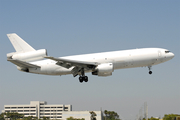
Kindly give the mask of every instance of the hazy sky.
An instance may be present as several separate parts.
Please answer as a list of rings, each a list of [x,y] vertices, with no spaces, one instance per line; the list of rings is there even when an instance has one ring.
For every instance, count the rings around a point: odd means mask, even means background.
[[[74,110],[97,110],[104,109],[116,111],[122,119],[130,120],[134,120],[145,101],[148,105],[148,117],[163,117],[163,115],[173,113],[180,114],[180,26],[180,0],[120,0],[116,1],[104,0],[99,1],[93,0],[37,0],[39,1],[31,0],[0,0],[0,53],[1,57],[0,62],[0,110],[3,110],[4,105],[19,104],[28,104],[32,101],[46,101],[50,104],[71,104]],[[153,75],[148,75],[148,68],[137,68],[117,70],[113,72],[113,76],[107,77],[99,77],[88,74],[89,79],[89,83],[79,83],[78,77],[74,78],[72,75],[60,76],[50,76],[31,74],[18,71],[14,65],[6,60],[6,54],[15,51],[6,35],[9,33],[16,33],[36,49],[42,49],[44,48],[48,50],[48,55],[56,57],[80,54],[139,48],[152,47],[166,48],[174,53],[175,57],[171,60],[167,62],[153,67]]]

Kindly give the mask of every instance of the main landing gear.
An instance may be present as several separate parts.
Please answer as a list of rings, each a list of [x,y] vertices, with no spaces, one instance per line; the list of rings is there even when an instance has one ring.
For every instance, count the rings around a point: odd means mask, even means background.
[[[152,74],[152,70],[151,72],[152,66],[148,66],[149,70],[149,74]]]
[[[79,78],[79,82],[82,83],[84,80],[84,82],[88,82],[88,78],[89,77],[85,76],[84,68],[81,69],[81,74]]]
[[[86,76],[80,76],[79,78],[79,82],[82,83],[83,81],[88,82],[88,77]]]

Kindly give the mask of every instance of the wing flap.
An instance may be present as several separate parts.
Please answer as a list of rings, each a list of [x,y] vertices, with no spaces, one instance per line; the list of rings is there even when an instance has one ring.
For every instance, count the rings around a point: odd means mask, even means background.
[[[74,77],[76,77],[82,68],[78,67],[75,67],[71,70],[71,74],[72,73]]]
[[[19,60],[7,59],[7,61],[9,61],[18,66],[24,68],[39,68],[41,67],[33,64],[32,64]]]

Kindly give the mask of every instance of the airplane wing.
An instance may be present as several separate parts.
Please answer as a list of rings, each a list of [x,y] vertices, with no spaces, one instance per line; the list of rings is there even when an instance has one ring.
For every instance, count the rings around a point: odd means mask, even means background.
[[[99,66],[99,63],[93,62],[80,61],[67,59],[63,58],[57,58],[48,56],[44,57],[52,60],[57,61],[57,62],[56,64],[60,66],[64,67],[68,69],[72,67],[75,67],[71,70],[71,74],[72,73],[74,77],[78,75],[78,71],[79,73],[82,68],[86,70],[89,70],[95,68],[98,64]]]
[[[7,59],[7,61],[9,61],[18,66],[24,68],[39,68],[41,67],[33,64],[32,64],[19,60]]]

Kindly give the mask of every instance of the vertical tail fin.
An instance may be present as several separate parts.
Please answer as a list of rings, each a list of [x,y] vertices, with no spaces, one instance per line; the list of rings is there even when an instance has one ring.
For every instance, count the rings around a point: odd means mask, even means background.
[[[16,51],[17,52],[24,52],[37,51],[27,43],[21,38],[16,34],[14,33],[10,34],[7,34],[8,37]]]

